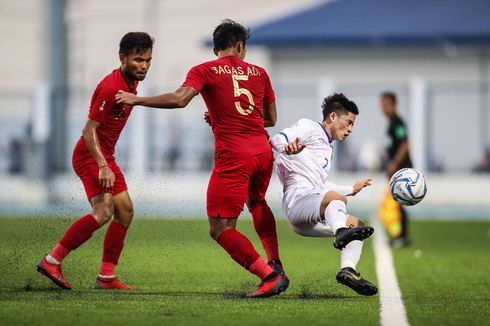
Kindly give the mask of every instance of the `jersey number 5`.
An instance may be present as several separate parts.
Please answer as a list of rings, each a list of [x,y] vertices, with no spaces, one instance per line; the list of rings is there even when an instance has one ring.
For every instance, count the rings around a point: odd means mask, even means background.
[[[255,104],[254,103],[253,97],[251,93],[248,89],[244,88],[240,88],[239,82],[237,81],[242,80],[248,80],[249,76],[247,75],[234,75],[230,76],[232,77],[234,88],[234,96],[236,97],[240,97],[238,96],[243,95],[247,96],[249,103],[249,105],[247,109],[243,109],[239,100],[235,102],[235,106],[238,112],[243,115],[247,115],[251,114],[254,109]]]

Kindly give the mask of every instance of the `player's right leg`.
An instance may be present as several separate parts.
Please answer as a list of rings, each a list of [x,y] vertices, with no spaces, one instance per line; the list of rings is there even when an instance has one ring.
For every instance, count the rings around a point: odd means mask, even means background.
[[[363,245],[363,241],[357,240],[353,240],[346,245],[341,252],[341,270],[337,273],[336,278],[338,282],[351,288],[359,294],[369,296],[377,293],[377,287],[372,283],[361,277],[361,274],[355,269],[360,259]],[[350,228],[364,226],[364,222],[356,217],[350,215],[347,220],[347,224]]]
[[[257,168],[250,178],[247,201],[247,207],[252,215],[254,227],[261,241],[267,257],[268,263],[277,273],[284,274],[283,265],[280,259],[279,254],[278,241],[276,229],[276,221],[273,213],[266,201],[265,197],[272,173],[274,160],[272,152],[267,152],[256,156],[257,164]]]
[[[320,204],[322,192],[313,190],[308,193],[304,193],[299,196],[291,196],[291,194],[285,194],[283,201],[283,207],[292,229],[297,233],[303,236],[312,237],[331,237],[335,235],[331,225],[322,219],[317,208]],[[353,289],[360,294],[367,295],[374,295],[377,291],[376,286],[361,277],[355,269],[361,254],[363,242],[359,240],[351,239],[341,251],[341,269],[337,275],[337,281]],[[357,218],[349,215],[340,225],[353,230],[364,227],[364,223]]]
[[[71,285],[64,277],[61,267],[63,260],[70,252],[76,249],[90,238],[95,231],[112,218],[113,212],[113,196],[109,193],[104,193],[93,196],[90,200],[93,208],[91,213],[84,216],[73,223],[67,230],[61,239],[49,255],[47,255],[36,265],[36,269],[50,279],[57,285],[64,289],[71,289]]]
[[[104,240],[102,261],[99,274],[96,280],[95,287],[97,289],[133,290],[132,287],[121,282],[115,275],[115,270],[124,246],[125,237],[134,215],[132,202],[127,189],[114,195],[114,218],[108,226]],[[116,174],[116,180],[118,178]]]
[[[219,243],[237,263],[245,268],[251,273],[256,275],[261,279],[261,283],[256,291],[245,295],[248,297],[267,297],[279,294],[287,288],[288,282],[286,278],[282,275],[275,272],[263,259],[255,249],[248,238],[236,229],[236,218],[217,218],[209,217],[210,229],[210,234],[213,239]]]
[[[320,211],[321,217],[325,222],[326,224],[330,226],[335,234],[333,244],[335,248],[341,250],[350,242],[354,240],[363,240],[371,236],[374,230],[371,226],[360,226],[348,227],[347,222],[347,218],[346,205],[347,201],[346,197],[333,191],[328,191],[325,195],[320,205]]]
[[[236,224],[237,218],[244,207],[247,196],[250,177],[253,172],[255,165],[255,158],[226,164],[219,162],[216,163],[209,182],[207,194],[207,212],[209,219],[211,237],[230,255],[232,259],[252,273],[258,276],[261,280],[261,284],[257,290],[247,295],[249,297],[265,297],[278,294],[287,288],[287,282],[285,278],[275,272],[263,259],[255,249],[249,239],[236,229]]]

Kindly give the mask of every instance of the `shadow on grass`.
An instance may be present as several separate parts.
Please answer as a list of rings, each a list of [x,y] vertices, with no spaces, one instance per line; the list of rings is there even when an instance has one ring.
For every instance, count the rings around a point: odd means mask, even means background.
[[[306,286],[300,286],[299,293],[283,293],[277,296],[266,298],[245,298],[245,291],[228,291],[222,292],[200,291],[141,291],[137,290],[131,291],[84,289],[65,290],[54,286],[47,286],[39,287],[28,284],[23,286],[4,288],[0,288],[0,300],[14,300],[30,296],[33,301],[65,298],[66,299],[83,300],[88,299],[92,300],[96,297],[104,298],[111,297],[115,299],[122,300],[126,299],[133,300],[139,297],[193,297],[208,300],[215,299],[228,300],[232,301],[237,300],[256,301],[260,302],[273,301],[316,300],[338,300],[362,298],[362,296],[356,295],[345,295],[337,293],[314,293]],[[48,295],[48,297],[42,295],[44,294]]]

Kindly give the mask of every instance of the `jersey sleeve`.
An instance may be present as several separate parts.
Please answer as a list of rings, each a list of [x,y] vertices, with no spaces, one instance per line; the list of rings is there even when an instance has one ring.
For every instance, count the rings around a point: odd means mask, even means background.
[[[284,151],[285,146],[289,143],[294,141],[297,137],[300,138],[300,143],[304,144],[308,142],[309,138],[312,136],[314,128],[314,122],[307,119],[301,119],[292,126],[283,130],[271,138],[270,142],[273,148],[277,151],[281,153]]]
[[[397,124],[394,129],[394,135],[396,139],[397,140],[401,142],[402,141],[407,140],[408,135],[406,126],[405,125],[403,122],[401,122]]]
[[[110,110],[115,104],[115,98],[116,90],[103,84],[99,84],[93,94],[91,101],[88,117],[90,119],[98,122],[102,124],[105,120],[106,115],[108,114]]]
[[[264,69],[264,74],[265,90],[264,99],[263,101],[264,105],[268,105],[274,102],[275,102],[275,94],[269,77],[266,71]]]
[[[200,93],[202,89],[205,85],[207,81],[204,65],[203,67],[201,64],[190,69],[183,84],[182,83],[182,87],[192,87],[198,91]]]

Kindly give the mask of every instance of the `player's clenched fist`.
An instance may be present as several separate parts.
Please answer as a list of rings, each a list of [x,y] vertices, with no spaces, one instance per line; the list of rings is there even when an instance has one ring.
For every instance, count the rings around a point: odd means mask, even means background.
[[[125,104],[133,106],[135,105],[136,95],[132,93],[121,91],[123,90],[119,90],[115,97],[118,104]]]
[[[298,136],[295,140],[295,141],[288,143],[285,147],[285,152],[287,155],[291,155],[300,153],[305,147],[306,146],[300,143],[300,139]]]
[[[353,191],[352,195],[354,195],[358,193],[360,191],[365,187],[370,186],[371,184],[372,179],[364,179],[356,181],[354,185],[353,186]]]
[[[101,186],[106,190],[112,190],[113,187],[115,182],[115,175],[111,169],[106,165],[99,168],[99,181]]]

